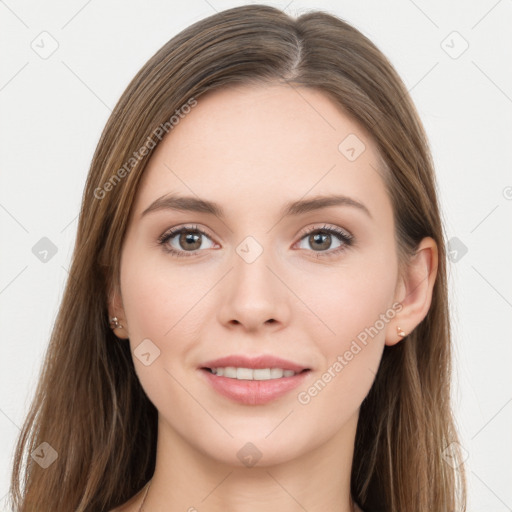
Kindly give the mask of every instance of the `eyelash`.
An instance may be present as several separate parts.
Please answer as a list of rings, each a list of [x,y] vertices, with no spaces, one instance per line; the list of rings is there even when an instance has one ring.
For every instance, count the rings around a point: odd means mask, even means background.
[[[301,240],[313,233],[327,233],[335,236],[343,243],[338,248],[328,251],[310,251],[317,253],[316,258],[327,258],[334,257],[353,245],[354,237],[346,231],[336,227],[330,227],[325,225],[320,228],[317,227],[308,229],[305,233],[302,234],[299,240]],[[177,228],[172,228],[161,235],[158,239],[158,244],[161,245],[164,251],[176,257],[185,257],[196,256],[199,250],[193,251],[179,251],[167,245],[167,241],[176,235],[188,232],[196,232],[208,238],[212,238],[206,232],[195,226],[184,226]]]

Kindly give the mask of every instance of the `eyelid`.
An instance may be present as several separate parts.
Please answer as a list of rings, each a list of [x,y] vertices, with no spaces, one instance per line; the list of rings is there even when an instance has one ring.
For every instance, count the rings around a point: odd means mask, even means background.
[[[305,236],[318,231],[332,231],[344,236],[348,239],[354,239],[353,235],[346,229],[336,225],[332,225],[324,223],[322,226],[307,227],[300,231],[298,235],[301,240]]]
[[[181,231],[196,231],[206,235],[210,238],[214,238],[208,231],[207,229],[200,226],[200,225],[193,223],[195,224],[180,224],[176,226],[171,227],[164,231],[162,235],[160,235],[159,239],[163,238],[168,235],[173,233],[177,233]]]

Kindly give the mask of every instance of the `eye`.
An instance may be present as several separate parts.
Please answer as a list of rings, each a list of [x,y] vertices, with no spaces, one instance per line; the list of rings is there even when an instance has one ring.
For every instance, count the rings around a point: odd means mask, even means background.
[[[339,254],[342,251],[353,244],[353,236],[345,230],[337,227],[324,225],[322,228],[310,228],[301,238],[301,242],[303,241],[312,248],[313,251],[318,253],[316,257],[328,257]],[[334,248],[332,246],[333,242],[337,242]]]
[[[163,250],[172,255],[178,257],[196,256],[199,250],[212,248],[214,244],[208,234],[194,225],[195,226],[184,226],[168,230],[158,238],[158,244],[162,246]],[[305,242],[318,257],[329,257],[337,255],[353,244],[354,237],[346,231],[335,226],[329,226],[325,225],[320,228],[312,228],[307,231],[302,236],[299,243]],[[209,244],[204,244],[205,239],[209,240]],[[303,247],[299,246],[300,249],[310,249],[307,247]],[[333,248],[332,243],[338,243]]]
[[[158,238],[158,242],[163,248],[167,252],[179,257],[184,256],[193,256],[198,250],[212,247],[213,243],[207,234],[196,226],[184,226],[179,228],[173,228],[167,231]],[[212,244],[212,245],[205,247],[203,242],[206,237]]]

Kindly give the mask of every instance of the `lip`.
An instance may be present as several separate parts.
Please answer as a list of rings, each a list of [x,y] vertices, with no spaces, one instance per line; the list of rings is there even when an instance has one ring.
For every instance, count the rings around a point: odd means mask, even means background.
[[[229,367],[227,366],[242,368],[260,369],[271,368],[280,368],[284,370],[292,370],[297,373],[309,368],[285,359],[269,355],[262,355],[254,357],[249,357],[245,355],[233,355],[205,362],[200,368],[206,368]]]
[[[283,396],[301,384],[310,373],[310,369],[296,363],[273,356],[264,355],[251,358],[241,355],[234,355],[206,362],[199,368],[200,372],[216,392],[236,402],[247,405],[262,405]],[[241,380],[225,377],[220,377],[210,372],[210,368],[224,367],[229,366],[257,369],[268,368],[279,368],[296,372],[295,376],[268,380]]]
[[[301,384],[304,380],[311,372],[307,371],[297,374],[291,377],[285,377],[263,381],[253,380],[239,380],[232,378],[218,376],[203,367],[200,371],[215,391],[228,398],[242,404],[249,405],[261,405],[277,399],[286,394]]]

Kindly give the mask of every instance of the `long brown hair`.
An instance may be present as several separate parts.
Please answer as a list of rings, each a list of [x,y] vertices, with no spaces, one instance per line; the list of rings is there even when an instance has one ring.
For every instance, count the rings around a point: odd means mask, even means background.
[[[50,340],[31,407],[16,446],[10,493],[13,509],[20,512],[107,511],[129,500],[151,478],[156,464],[157,410],[146,396],[136,375],[128,344],[119,342],[108,326],[107,296],[118,283],[121,249],[129,215],[143,170],[161,137],[158,127],[171,128],[169,120],[205,92],[231,84],[268,84],[276,81],[313,88],[324,92],[372,135],[382,157],[386,186],[393,202],[397,244],[401,255],[412,255],[423,237],[431,236],[438,245],[439,261],[430,311],[418,327],[397,345],[385,349],[375,381],[360,410],[351,478],[351,494],[366,512],[449,512],[465,509],[465,477],[461,462],[450,404],[451,354],[444,235],[439,212],[433,166],[425,133],[405,86],[387,59],[364,35],[341,19],[316,10],[294,18],[271,6],[253,5],[225,10],[191,25],[165,44],[141,69],[128,86],[108,120],[94,155],[83,195],[76,240],[69,277]],[[35,449],[40,454],[58,456],[46,469],[32,455]],[[444,461],[445,449],[450,451],[450,464]]]

